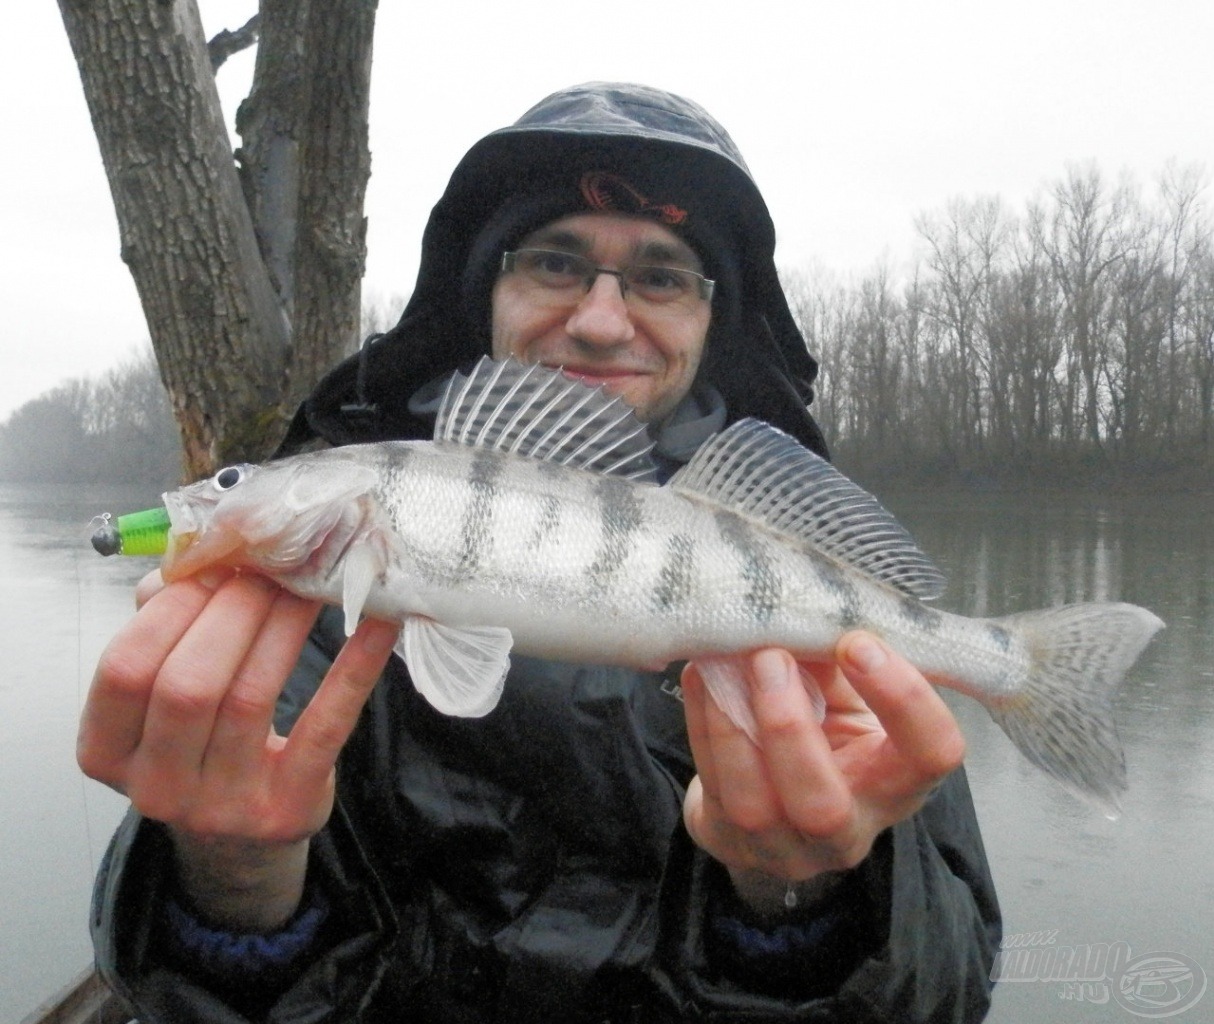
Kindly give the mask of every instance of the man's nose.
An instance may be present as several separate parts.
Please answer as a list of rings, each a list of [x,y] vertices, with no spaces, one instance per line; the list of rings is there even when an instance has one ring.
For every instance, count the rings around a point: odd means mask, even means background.
[[[618,276],[610,273],[598,273],[590,288],[574,310],[567,322],[566,330],[572,337],[592,345],[611,346],[627,343],[634,337],[635,331]]]

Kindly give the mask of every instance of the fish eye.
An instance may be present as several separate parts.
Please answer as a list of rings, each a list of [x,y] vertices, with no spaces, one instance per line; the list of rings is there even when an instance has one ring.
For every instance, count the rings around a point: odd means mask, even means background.
[[[238,485],[244,479],[244,474],[242,468],[237,466],[232,466],[220,470],[213,479],[214,486],[220,491],[227,491]]]

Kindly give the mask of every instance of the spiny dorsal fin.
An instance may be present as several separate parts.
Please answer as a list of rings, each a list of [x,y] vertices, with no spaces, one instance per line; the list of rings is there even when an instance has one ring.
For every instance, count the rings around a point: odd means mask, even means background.
[[[498,361],[483,357],[467,377],[457,371],[446,390],[438,414],[433,440],[487,448],[639,481],[656,481],[656,467],[650,456],[652,445],[644,426],[626,403],[541,365],[526,365],[513,359]]]
[[[774,530],[808,544],[905,593],[924,600],[941,596],[947,583],[943,575],[918,548],[908,533],[876,499],[825,461],[776,428],[751,418],[736,422],[704,444],[671,481],[670,486],[683,493],[697,495],[752,517]]]

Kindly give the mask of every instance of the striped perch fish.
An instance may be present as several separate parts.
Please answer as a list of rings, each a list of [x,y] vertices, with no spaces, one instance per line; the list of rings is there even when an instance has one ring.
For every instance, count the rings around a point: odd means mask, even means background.
[[[990,619],[967,618],[925,605],[944,590],[944,578],[875,499],[787,435],[754,419],[737,422],[714,437],[664,485],[658,485],[646,430],[624,403],[545,368],[485,359],[467,376],[454,376],[441,405],[433,442],[402,441],[340,447],[260,465],[238,465],[163,497],[170,522],[162,575],[173,581],[214,563],[255,568],[291,591],[344,607],[347,633],[366,615],[403,624],[397,649],[419,691],[443,713],[483,716],[499,701],[512,649],[535,656],[656,669],[678,660],[697,660],[719,705],[754,737],[754,723],[742,679],[724,656],[774,644],[807,661],[824,658],[845,631],[859,627],[876,632],[936,683],[978,699],[1030,761],[1114,816],[1126,769],[1110,706],[1114,690],[1162,622],[1147,610],[1125,603],[1081,604]]]

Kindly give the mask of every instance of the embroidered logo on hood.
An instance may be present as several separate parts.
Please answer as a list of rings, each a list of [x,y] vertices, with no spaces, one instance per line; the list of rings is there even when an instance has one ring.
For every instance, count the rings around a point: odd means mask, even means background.
[[[653,217],[666,225],[677,225],[683,223],[688,213],[674,204],[654,204],[623,178],[613,173],[602,171],[591,171],[583,174],[580,183],[580,190],[588,206],[593,210],[615,212]]]

